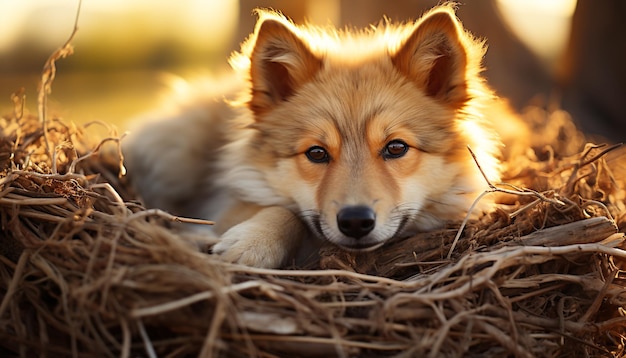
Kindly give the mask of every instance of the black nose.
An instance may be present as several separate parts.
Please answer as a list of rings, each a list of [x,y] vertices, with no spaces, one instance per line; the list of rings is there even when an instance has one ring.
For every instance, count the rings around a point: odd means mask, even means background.
[[[348,206],[340,210],[337,215],[337,222],[340,231],[347,236],[356,239],[358,239],[368,234],[374,229],[376,216],[374,211],[370,207],[364,206]]]

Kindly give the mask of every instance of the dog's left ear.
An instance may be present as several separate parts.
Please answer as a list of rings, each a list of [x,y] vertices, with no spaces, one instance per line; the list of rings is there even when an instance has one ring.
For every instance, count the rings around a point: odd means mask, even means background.
[[[435,10],[420,21],[406,41],[392,57],[392,62],[397,69],[424,90],[426,94],[454,107],[459,107],[468,99],[466,77],[467,55],[460,36],[463,36],[461,26],[451,10]]]
[[[290,23],[282,19],[266,18],[257,27],[255,44],[251,56],[251,67],[252,97],[249,103],[250,108],[257,116],[264,113],[294,94],[297,88],[312,78],[322,66],[322,61],[314,55],[305,43],[296,34]]]

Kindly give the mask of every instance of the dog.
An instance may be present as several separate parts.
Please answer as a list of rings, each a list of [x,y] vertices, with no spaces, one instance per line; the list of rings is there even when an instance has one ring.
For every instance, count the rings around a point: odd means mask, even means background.
[[[514,117],[503,100],[498,99],[481,75],[485,44],[463,28],[452,5],[441,5],[424,14],[418,21],[399,24],[383,21],[377,26],[357,31],[295,24],[277,12],[259,9],[256,29],[230,59],[234,74],[189,85],[182,104],[178,102],[170,112],[160,109],[149,124],[131,134],[123,149],[130,178],[147,207],[157,207],[178,215],[216,220],[212,235],[220,239],[211,251],[227,261],[258,267],[279,268],[291,262],[304,241],[322,239],[351,251],[373,250],[392,240],[443,227],[447,222],[464,218],[477,197],[488,187],[487,180],[496,182],[500,179],[502,142],[494,127],[509,128],[501,122]],[[492,209],[494,202],[487,197],[477,203],[473,216]],[[520,135],[515,131],[504,136]]]

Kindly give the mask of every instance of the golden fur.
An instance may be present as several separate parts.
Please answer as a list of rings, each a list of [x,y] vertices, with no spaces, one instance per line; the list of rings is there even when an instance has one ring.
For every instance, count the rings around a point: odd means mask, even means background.
[[[436,7],[414,23],[381,25],[360,31],[338,30],[307,25],[298,27],[277,13],[260,10],[256,30],[230,60],[238,75],[204,85],[192,85],[193,97],[170,115],[135,132],[125,148],[130,175],[147,205],[163,208],[177,214],[216,220],[215,234],[221,238],[212,251],[227,260],[255,266],[278,267],[290,261],[303,240],[321,238],[351,250],[373,250],[392,239],[443,226],[447,221],[462,218],[476,197],[488,187],[466,147],[470,145],[489,179],[498,181],[500,142],[488,123],[512,117],[480,77],[484,45],[463,29],[450,5]],[[482,200],[479,210],[489,210],[490,201]]]

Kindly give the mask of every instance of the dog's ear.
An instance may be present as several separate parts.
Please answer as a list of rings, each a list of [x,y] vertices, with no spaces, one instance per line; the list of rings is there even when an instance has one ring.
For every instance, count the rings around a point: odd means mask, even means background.
[[[289,23],[277,19],[269,18],[262,21],[257,27],[255,43],[252,52],[250,73],[252,85],[252,97],[249,103],[251,110],[258,116],[293,95],[297,88],[312,78],[322,65],[321,60],[315,56],[304,42],[294,32]]]
[[[467,55],[461,39],[462,33],[461,26],[451,10],[440,10],[429,14],[418,23],[411,34],[392,57],[392,62],[398,70],[413,81],[430,96],[438,99],[454,107],[460,107],[467,99],[466,71],[467,61]]]

